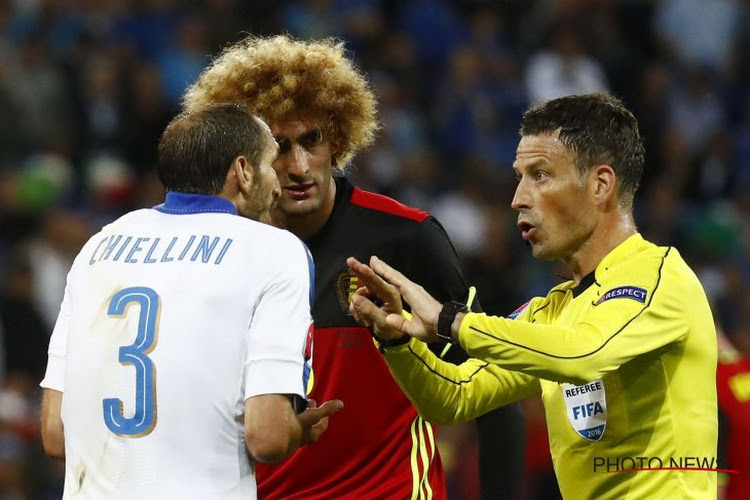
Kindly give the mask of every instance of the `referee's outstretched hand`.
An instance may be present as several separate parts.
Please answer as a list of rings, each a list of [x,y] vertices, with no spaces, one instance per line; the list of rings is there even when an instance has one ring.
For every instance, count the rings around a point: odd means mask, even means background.
[[[412,318],[408,319],[401,314],[381,310],[381,314],[385,312],[384,322],[390,327],[402,333],[416,338],[425,342],[431,342],[437,340],[436,331],[438,317],[443,305],[436,300],[421,286],[411,281],[402,274],[375,256],[371,256],[370,267],[375,274],[382,278],[383,282],[392,286],[411,307]],[[366,314],[369,308],[366,303],[358,304],[363,297],[356,298],[352,302],[355,310],[359,310],[360,314]],[[374,320],[375,314],[369,314]],[[377,290],[369,290],[373,292],[377,294]]]
[[[389,326],[386,320],[388,314],[401,315],[403,310],[401,297],[397,289],[386,282],[368,266],[360,262],[354,257],[347,258],[347,264],[351,273],[358,278],[359,287],[355,292],[350,300],[349,309],[356,321],[365,326],[372,329],[373,333],[381,340],[394,340],[405,336],[402,332]]]

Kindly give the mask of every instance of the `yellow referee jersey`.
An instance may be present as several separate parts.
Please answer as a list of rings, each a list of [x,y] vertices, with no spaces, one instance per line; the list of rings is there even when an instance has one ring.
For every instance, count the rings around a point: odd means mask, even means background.
[[[459,366],[442,362],[419,341],[388,349],[384,356],[396,380],[426,420],[449,425],[471,419],[496,407],[541,392],[545,408],[552,456],[562,495],[567,499],[623,499],[682,498],[711,499],[716,497],[716,472],[699,469],[716,469],[717,417],[715,380],[717,352],[715,330],[707,299],[697,278],[674,248],[658,247],[636,233],[607,255],[592,274],[575,287],[570,281],[552,289],[546,297],[535,298],[513,319],[470,313],[463,320],[459,334],[460,343],[473,358]]]

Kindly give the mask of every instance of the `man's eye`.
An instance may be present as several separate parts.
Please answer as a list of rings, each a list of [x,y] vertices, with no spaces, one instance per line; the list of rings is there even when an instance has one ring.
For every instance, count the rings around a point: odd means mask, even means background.
[[[303,145],[308,147],[317,145],[321,143],[323,139],[322,129],[314,129],[304,136],[302,140]]]
[[[278,152],[279,155],[282,155],[290,151],[291,147],[291,142],[289,139],[285,138],[277,138],[279,137],[275,138],[275,139],[279,149]]]
[[[548,176],[548,174],[546,172],[542,171],[538,171],[534,173],[536,180],[543,180],[547,178]]]

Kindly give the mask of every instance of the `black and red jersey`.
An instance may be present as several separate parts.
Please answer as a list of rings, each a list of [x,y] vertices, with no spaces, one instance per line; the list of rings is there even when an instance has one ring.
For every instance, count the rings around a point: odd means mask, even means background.
[[[373,254],[378,256],[424,287],[440,302],[451,300],[466,301],[468,286],[462,274],[457,254],[442,226],[427,212],[406,206],[390,198],[356,188],[344,178],[336,178],[336,200],[331,216],[320,232],[307,242],[315,263],[315,296],[312,314],[315,322],[312,383],[309,397],[320,403],[332,399],[344,400],[344,409],[332,418],[330,427],[318,442],[301,448],[282,464],[275,466],[257,465],[259,499],[336,499],[447,498],[444,471],[436,445],[435,425],[424,422],[393,379],[373,342],[369,329],[360,326],[348,312],[349,297],[357,288],[356,279],[348,274],[346,260],[350,255],[366,263]]]
[[[462,276],[456,254],[441,226],[426,212],[405,206],[389,198],[354,188],[345,178],[336,178],[336,203],[327,224],[307,244],[313,256],[316,271],[313,316],[315,322],[312,385],[309,397],[319,402],[341,398],[346,406],[332,420],[328,430],[317,443],[303,447],[279,466],[257,466],[259,499],[399,498],[425,498],[446,499],[444,472],[436,446],[435,427],[422,420],[394,381],[374,344],[369,330],[360,326],[348,312],[348,300],[357,287],[347,270],[346,259],[353,256],[366,263],[371,255],[377,255],[424,286],[440,300],[465,300],[468,287]]]

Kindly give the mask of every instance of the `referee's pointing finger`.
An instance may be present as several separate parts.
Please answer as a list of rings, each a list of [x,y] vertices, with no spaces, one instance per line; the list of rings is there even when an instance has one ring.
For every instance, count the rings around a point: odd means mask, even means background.
[[[376,256],[372,256],[370,260],[370,267],[386,281],[399,289],[399,291],[403,291],[403,287],[410,282],[405,276],[395,269],[388,265],[385,261],[381,260]]]
[[[388,300],[387,296],[390,292],[388,284],[368,266],[360,262],[355,257],[349,257],[347,260],[347,264],[351,272],[357,276],[361,281],[361,283],[382,300]]]

